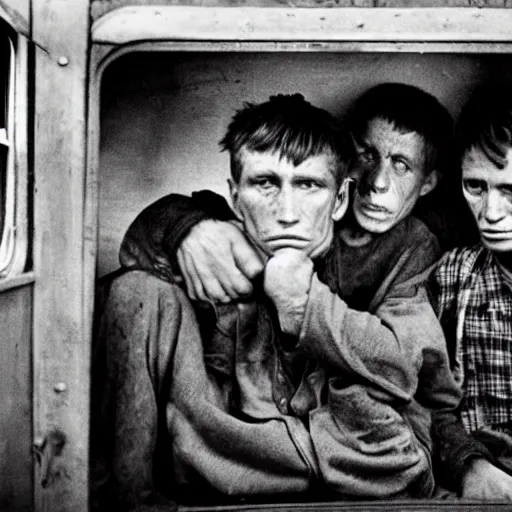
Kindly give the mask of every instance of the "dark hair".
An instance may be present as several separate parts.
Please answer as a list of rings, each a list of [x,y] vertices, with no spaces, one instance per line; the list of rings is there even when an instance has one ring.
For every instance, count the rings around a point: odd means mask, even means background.
[[[511,86],[502,85],[482,86],[474,92],[463,108],[457,123],[456,138],[460,157],[473,147],[478,147],[498,169],[503,169],[507,164],[506,154],[508,150],[512,148],[512,109]]]
[[[300,164],[308,158],[330,151],[335,159],[338,184],[344,178],[354,154],[353,146],[349,133],[342,124],[327,111],[316,107],[307,102],[301,94],[285,95],[280,94],[261,104],[247,103],[234,115],[220,144],[222,149],[229,151],[231,159],[231,175],[235,182],[239,182],[242,170],[241,152],[242,148],[258,152],[279,152],[281,158],[286,158],[296,166]]]
[[[453,121],[451,116],[443,105],[432,95],[414,86],[400,83],[385,83],[376,86],[363,93],[355,102],[349,114],[348,126],[356,140],[363,135],[367,128],[369,121],[376,118],[381,118],[393,124],[399,132],[406,133],[415,132],[423,138],[425,143],[425,171],[429,172],[435,169],[444,174],[452,162],[451,154],[453,142]]]

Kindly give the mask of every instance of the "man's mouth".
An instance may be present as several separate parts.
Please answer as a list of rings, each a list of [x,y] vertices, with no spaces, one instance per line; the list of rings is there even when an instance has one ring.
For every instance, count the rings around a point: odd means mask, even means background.
[[[495,241],[512,238],[512,230],[481,230],[481,233],[482,237],[488,240],[493,240]]]
[[[283,234],[281,235],[276,235],[266,238],[266,242],[274,241],[279,240],[291,240],[304,241],[308,241],[309,239],[299,235]]]
[[[381,205],[369,202],[360,202],[360,207],[363,211],[379,215],[379,216],[390,215],[392,212],[387,208]]]
[[[310,240],[304,237],[296,235],[291,235],[288,234],[284,235],[277,235],[269,237],[265,239],[265,244],[273,251],[285,248],[290,248],[303,249],[309,244]]]
[[[385,212],[389,211],[384,207],[373,203],[363,203],[362,205],[363,207],[372,211]]]

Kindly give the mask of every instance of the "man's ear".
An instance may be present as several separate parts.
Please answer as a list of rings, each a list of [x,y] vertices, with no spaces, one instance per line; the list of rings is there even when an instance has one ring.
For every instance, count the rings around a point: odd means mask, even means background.
[[[438,171],[434,169],[427,176],[420,190],[420,197],[421,197],[431,192],[437,185],[440,179]]]
[[[228,181],[229,188],[232,205],[235,212],[237,216],[243,219],[239,206],[239,200],[238,202],[239,197],[238,192],[238,185],[230,178],[226,181]]]
[[[350,201],[350,184],[354,181],[350,178],[345,178],[345,179],[340,186],[337,195],[331,218],[336,222],[342,219],[346,212],[348,208]]]

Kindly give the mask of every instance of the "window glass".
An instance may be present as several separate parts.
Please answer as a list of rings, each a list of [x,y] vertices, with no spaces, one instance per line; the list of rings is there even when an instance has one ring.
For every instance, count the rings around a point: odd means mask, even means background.
[[[2,102],[0,109],[0,235],[0,277],[4,277],[7,273],[14,254],[15,214],[15,180],[14,157],[14,96],[15,62],[14,48],[12,42],[5,33],[0,39],[0,61],[1,65],[0,88],[0,98]]]

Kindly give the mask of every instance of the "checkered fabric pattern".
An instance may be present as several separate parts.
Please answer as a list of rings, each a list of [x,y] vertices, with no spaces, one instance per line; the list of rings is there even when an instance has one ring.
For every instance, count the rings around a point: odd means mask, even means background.
[[[462,404],[462,419],[467,430],[473,431],[486,426],[509,433],[512,425],[512,292],[503,277],[499,266],[492,254],[481,246],[470,248],[456,249],[446,254],[439,264],[434,274],[434,300],[439,318],[445,332],[455,375],[462,383],[465,398]]]

